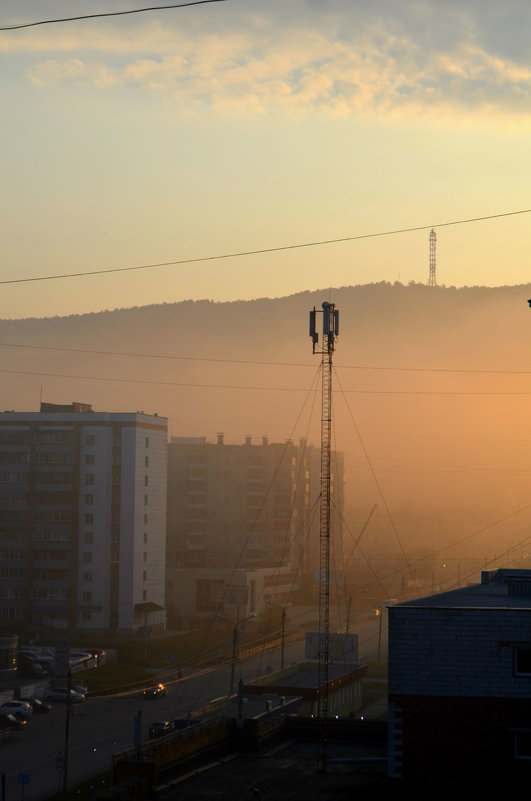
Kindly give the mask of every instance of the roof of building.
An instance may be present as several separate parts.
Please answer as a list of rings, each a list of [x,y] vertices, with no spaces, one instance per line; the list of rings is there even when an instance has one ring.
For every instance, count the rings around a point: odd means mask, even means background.
[[[490,571],[482,571],[481,584],[475,584],[441,593],[394,604],[391,608],[400,607],[447,608],[488,608],[531,609],[531,570],[505,569],[499,569]]]
[[[245,683],[244,690],[248,692],[270,692],[288,696],[307,695],[307,691],[314,695],[319,685],[319,666],[317,662],[302,662],[290,666],[284,669]],[[363,662],[357,664],[329,663],[328,668],[328,678],[329,684],[339,684],[348,683],[360,680],[365,668]]]
[[[32,412],[25,412],[9,410],[0,413],[0,423],[17,423],[21,424],[38,423],[86,423],[90,424],[115,423],[138,423],[147,422],[166,430],[168,421],[166,417],[160,416],[156,413],[151,414],[143,411],[131,412],[95,412],[89,404],[73,403],[69,405],[42,403],[40,411]]]

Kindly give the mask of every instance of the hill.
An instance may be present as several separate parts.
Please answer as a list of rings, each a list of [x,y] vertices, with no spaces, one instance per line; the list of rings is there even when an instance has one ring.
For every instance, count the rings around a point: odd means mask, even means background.
[[[242,442],[245,435],[267,435],[274,441],[303,437],[319,443],[319,356],[312,356],[308,328],[308,310],[330,298],[341,311],[341,329],[334,360],[334,434],[336,447],[347,454],[348,504],[362,516],[374,503],[391,508],[399,520],[412,510],[435,510],[439,525],[465,526],[468,514],[487,524],[528,504],[531,463],[529,452],[531,313],[527,303],[531,286],[454,288],[381,283],[297,294],[290,297],[226,303],[191,301],[63,317],[0,321],[2,409],[37,410],[40,402],[90,402],[96,410],[157,412],[169,418],[170,435],[214,437],[221,430],[227,442]],[[408,528],[411,541],[423,540],[419,515],[414,526]],[[518,537],[523,517],[514,516],[519,528],[510,535]]]

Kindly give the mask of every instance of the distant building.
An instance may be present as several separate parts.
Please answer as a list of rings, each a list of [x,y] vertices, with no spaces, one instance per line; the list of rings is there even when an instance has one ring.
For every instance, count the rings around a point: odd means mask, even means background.
[[[267,604],[273,604],[281,607],[289,603],[293,589],[298,586],[298,574],[292,565],[284,567],[228,569],[212,568],[180,568],[167,570],[166,600],[169,617],[174,612],[187,619],[211,617],[215,614],[224,615],[236,621],[272,608]]]
[[[167,449],[167,420],[154,414],[93,412],[88,404],[55,405],[45,403],[39,412],[5,412],[0,414],[0,622],[5,631],[29,626],[129,634],[148,625],[165,625],[164,595]]]
[[[244,444],[225,444],[223,434],[219,434],[217,443],[208,443],[205,438],[172,437],[169,447],[168,466],[168,515],[167,564],[169,568],[257,568],[296,564],[300,574],[314,573],[319,563],[319,537],[320,451],[302,439],[298,442],[272,443],[264,436],[256,444],[247,436]],[[341,548],[341,534],[343,502],[343,453],[334,453],[331,460],[333,509],[335,540]]]
[[[462,784],[464,780],[511,781],[531,775],[531,570],[508,570],[483,571],[481,584],[389,606],[389,771],[391,777],[422,781],[423,777]]]

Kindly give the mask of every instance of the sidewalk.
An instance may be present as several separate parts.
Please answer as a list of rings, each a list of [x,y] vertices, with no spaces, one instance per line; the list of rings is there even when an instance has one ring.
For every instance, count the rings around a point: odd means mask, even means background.
[[[388,713],[388,702],[387,695],[382,697],[382,698],[367,706],[362,708],[359,716],[366,720],[386,720]]]
[[[362,707],[358,715],[366,720],[386,720],[388,712],[387,679],[373,678],[368,677],[364,679],[364,683],[373,687],[381,684],[382,688],[382,696]]]

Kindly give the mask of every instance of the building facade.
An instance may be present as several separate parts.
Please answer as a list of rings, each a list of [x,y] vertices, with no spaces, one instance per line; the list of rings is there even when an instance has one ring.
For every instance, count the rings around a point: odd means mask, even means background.
[[[264,436],[256,443],[246,436],[244,444],[225,444],[223,435],[219,433],[217,443],[208,443],[204,437],[194,438],[172,437],[169,447],[168,466],[168,516],[167,563],[169,568],[256,568],[294,564],[304,573],[317,570],[319,555],[319,535],[320,451],[302,439],[298,442],[272,443]],[[341,547],[343,496],[343,455],[335,452],[331,461],[332,470],[333,522],[337,541]]]
[[[146,609],[150,610],[151,622],[164,623],[165,538],[167,462],[167,420],[156,415],[94,412],[88,404],[42,404],[40,413],[4,412],[0,416],[0,620],[4,630],[26,627],[62,629],[128,634],[146,625]]]
[[[496,570],[483,572],[481,584],[391,606],[389,610],[389,772],[391,777],[412,780],[459,781],[461,787],[465,779],[475,783],[484,779],[490,784],[531,776],[531,571]]]
[[[204,618],[222,615],[237,621],[251,615],[256,615],[273,606],[283,608],[291,602],[292,592],[298,587],[299,575],[292,565],[284,567],[230,569],[212,568],[180,568],[167,570],[166,601],[169,616],[175,614],[185,619]]]

